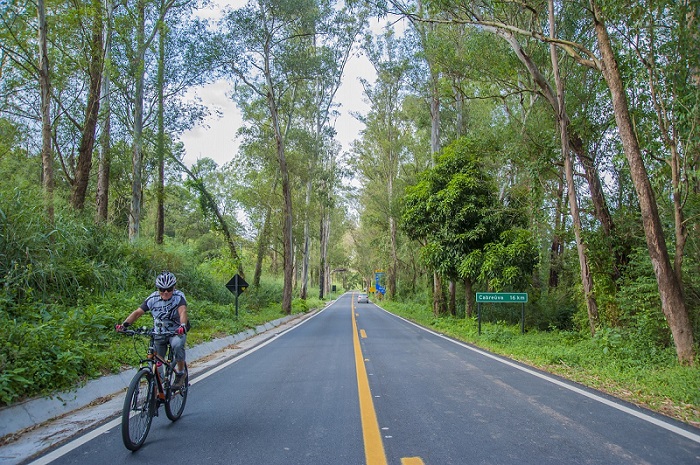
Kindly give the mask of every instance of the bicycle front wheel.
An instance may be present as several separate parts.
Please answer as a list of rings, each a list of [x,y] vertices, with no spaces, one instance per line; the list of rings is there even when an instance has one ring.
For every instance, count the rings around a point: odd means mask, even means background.
[[[143,368],[133,378],[128,389],[123,408],[121,429],[123,442],[126,448],[132,451],[138,450],[144,443],[150,428],[154,412],[153,402],[154,398],[155,381],[153,375],[148,368]]]
[[[173,387],[175,380],[175,370],[171,369],[169,373],[169,381],[166,396],[165,410],[167,418],[173,421],[179,420],[184,410],[187,398],[189,387],[189,380],[187,368],[185,370],[185,379],[179,387]]]

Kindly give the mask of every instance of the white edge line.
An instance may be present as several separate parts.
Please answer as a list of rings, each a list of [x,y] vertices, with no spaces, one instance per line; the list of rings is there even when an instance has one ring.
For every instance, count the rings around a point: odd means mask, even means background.
[[[48,464],[97,437],[120,425],[121,423],[121,418],[117,418],[75,439],[47,454],[29,463],[29,465],[44,465]],[[236,356],[224,363],[199,375],[189,383],[191,386],[235,363],[269,344],[281,336],[299,327],[317,316],[335,304],[337,300],[314,314],[295,325],[274,336],[254,347]]]
[[[534,376],[603,404],[631,415],[652,424],[677,434],[700,444],[700,435],[691,432],[639,411],[630,408],[552,377],[520,365],[448,337],[444,335],[424,327],[407,319],[392,313],[380,307],[385,312],[429,333],[484,356]]]

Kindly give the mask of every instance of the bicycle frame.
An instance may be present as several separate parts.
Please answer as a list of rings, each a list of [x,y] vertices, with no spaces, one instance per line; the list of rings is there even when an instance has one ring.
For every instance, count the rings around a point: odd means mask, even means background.
[[[173,359],[172,348],[169,342],[167,344],[166,357],[159,355],[156,349],[156,336],[169,338],[178,334],[174,332],[163,332],[157,333],[144,327],[134,330],[127,330],[123,332],[128,335],[138,335],[150,337],[146,358],[139,361],[139,369],[148,368],[153,374],[156,380],[157,399],[164,402],[165,398],[166,383],[169,372],[173,370],[176,362]],[[161,365],[163,368],[163,373],[158,369]]]
[[[165,405],[166,416],[173,422],[179,419],[185,407],[188,390],[188,377],[186,367],[184,383],[171,390],[171,382],[175,369],[175,361],[172,347],[169,342],[169,338],[178,334],[171,332],[158,332],[144,327],[122,331],[124,335],[149,337],[146,357],[140,360],[138,369],[128,388],[122,415],[122,437],[125,445],[129,450],[136,451],[143,445],[151,425],[152,418],[158,415],[158,411],[161,405]],[[167,349],[164,357],[157,353],[156,344],[156,337],[163,337],[168,338]],[[137,348],[138,344],[134,338],[134,346],[137,353],[141,351]]]

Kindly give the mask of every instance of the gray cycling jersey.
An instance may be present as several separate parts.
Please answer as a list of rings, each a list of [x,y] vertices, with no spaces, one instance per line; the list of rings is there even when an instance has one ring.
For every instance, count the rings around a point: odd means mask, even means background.
[[[187,305],[184,293],[179,290],[174,290],[170,299],[166,300],[162,299],[158,291],[154,292],[141,304],[140,308],[146,312],[150,312],[154,320],[154,326],[157,332],[160,329],[157,323],[162,322],[162,329],[166,331],[175,331],[180,324],[180,317],[177,309],[183,305]]]

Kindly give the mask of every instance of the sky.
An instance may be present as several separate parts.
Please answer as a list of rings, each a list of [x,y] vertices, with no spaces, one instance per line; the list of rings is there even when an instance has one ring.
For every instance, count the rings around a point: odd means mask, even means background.
[[[231,83],[224,81],[218,81],[205,86],[192,89],[188,94],[189,98],[199,97],[204,105],[211,109],[211,115],[200,125],[182,134],[180,138],[184,145],[186,154],[184,160],[189,167],[199,159],[207,157],[212,159],[220,166],[230,161],[238,150],[240,143],[236,138],[236,132],[243,123],[240,112],[230,96],[232,89]],[[364,96],[360,78],[373,82],[376,74],[368,59],[363,56],[352,56],[346,66],[341,85],[336,95],[336,103],[340,104],[340,115],[335,123],[336,137],[345,152],[349,150],[352,142],[357,138],[364,125],[355,118],[352,113],[366,114],[370,108]],[[200,16],[215,19],[226,4],[236,8],[242,6],[245,2],[241,0],[216,0],[214,10],[199,12]],[[386,20],[373,19],[371,26],[376,33],[386,24]]]

